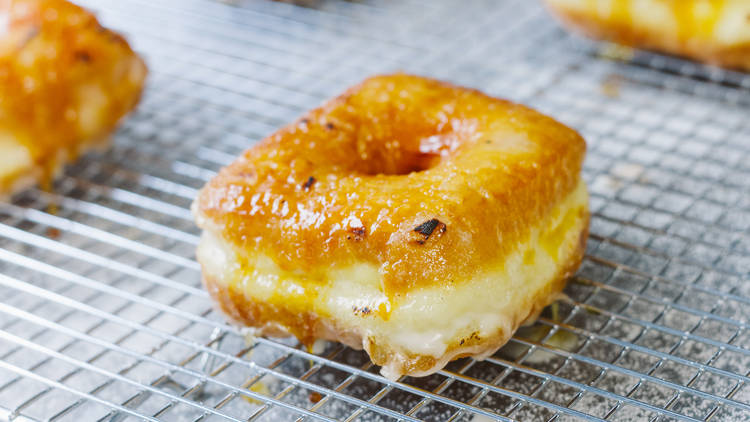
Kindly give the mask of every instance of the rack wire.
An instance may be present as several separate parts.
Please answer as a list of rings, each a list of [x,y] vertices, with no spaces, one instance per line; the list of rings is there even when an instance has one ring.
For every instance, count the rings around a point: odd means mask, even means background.
[[[0,209],[0,419],[21,421],[224,420],[366,421],[607,420],[750,420],[750,75],[710,68],[674,58],[623,50],[566,35],[535,1],[418,2],[414,0],[317,1],[303,6],[258,0],[221,3],[199,0],[84,0],[80,3],[97,10],[103,23],[123,31],[148,61],[152,73],[141,106],[121,126],[109,151],[87,157],[67,170],[51,193],[30,189]],[[369,74],[404,70],[446,79],[536,107],[581,131],[590,144],[584,172],[591,191],[592,223],[586,258],[554,312],[546,310],[535,325],[520,330],[508,345],[486,360],[460,359],[430,377],[386,381],[363,353],[333,343],[312,354],[291,340],[258,339],[251,343],[216,314],[202,288],[194,251],[198,232],[187,209],[198,188],[233,157],[276,128]]]

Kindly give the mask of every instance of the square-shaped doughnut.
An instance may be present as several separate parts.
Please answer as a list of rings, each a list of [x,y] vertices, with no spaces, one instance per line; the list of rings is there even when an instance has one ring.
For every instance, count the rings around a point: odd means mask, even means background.
[[[585,141],[573,130],[529,108],[435,80],[403,74],[371,77],[252,146],[202,188],[192,210],[203,233],[197,254],[203,270],[204,284],[218,305],[235,323],[253,328],[257,335],[289,335],[311,346],[318,339],[335,340],[366,351],[387,377],[427,375],[440,369],[450,360],[463,356],[487,356],[503,345],[523,322],[534,320],[543,307],[555,300],[582,258],[588,225],[588,195],[580,174],[585,151]]]
[[[716,65],[732,68],[750,70],[750,0],[595,0],[545,0],[549,8],[568,26],[592,37],[611,41],[639,48],[649,49],[682,56]]]
[[[121,36],[101,26],[93,14],[78,6],[63,0],[0,0],[0,198],[36,183],[48,184],[64,165],[88,150],[105,144],[108,136],[123,116],[137,105],[147,72],[145,65]]]

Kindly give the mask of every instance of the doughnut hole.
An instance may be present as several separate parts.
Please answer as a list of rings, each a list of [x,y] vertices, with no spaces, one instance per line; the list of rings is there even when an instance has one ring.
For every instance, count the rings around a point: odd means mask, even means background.
[[[404,142],[394,141],[385,143],[385,147],[363,152],[362,159],[365,163],[359,167],[359,173],[369,175],[402,175],[429,170],[451,157],[463,141],[458,135],[452,133],[448,134],[440,134],[427,136]],[[375,141],[373,145],[379,145]]]
[[[423,172],[455,157],[464,147],[474,143],[481,135],[477,129],[482,126],[481,119],[471,112],[471,107],[489,100],[464,93],[455,97],[445,96],[441,85],[420,85],[412,92],[403,92],[400,87],[388,81],[375,78],[355,91],[341,97],[339,101],[305,115],[303,131],[307,139],[314,138],[314,142],[308,145],[309,156],[315,158],[318,169],[322,166],[360,175],[405,175],[416,172]]]
[[[316,138],[314,142],[307,145],[307,159],[313,161],[316,168],[329,168],[352,174],[369,176],[384,175],[394,176],[426,171],[455,156],[462,146],[471,142],[478,135],[470,129],[476,124],[454,119],[453,123],[442,125],[434,119],[415,120],[402,118],[395,124],[383,125],[384,115],[392,113],[387,110],[380,110],[379,113],[366,116],[348,116],[341,113],[334,116],[328,115],[324,118],[313,117],[305,129],[309,130],[305,135],[313,134]]]

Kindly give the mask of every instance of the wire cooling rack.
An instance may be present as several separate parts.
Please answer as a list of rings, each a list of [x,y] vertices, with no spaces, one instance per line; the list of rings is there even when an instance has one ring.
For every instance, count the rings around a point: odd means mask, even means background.
[[[81,2],[97,10],[103,22],[124,32],[148,61],[152,73],[141,105],[122,126],[110,151],[81,160],[58,181],[52,194],[31,189],[0,208],[0,419],[24,421],[221,420],[307,421],[670,420],[750,421],[750,76],[703,67],[689,62],[597,44],[566,35],[535,1],[320,1],[304,6],[252,0],[231,4],[194,0],[88,0]],[[568,296],[486,361],[460,359],[433,376],[387,381],[363,354],[333,343],[311,354],[289,339],[250,342],[223,322],[202,290],[194,253],[198,232],[187,209],[199,186],[253,142],[367,75],[400,69],[446,79],[531,105],[582,131],[590,146],[584,172],[592,194],[591,234],[584,263],[565,291]]]

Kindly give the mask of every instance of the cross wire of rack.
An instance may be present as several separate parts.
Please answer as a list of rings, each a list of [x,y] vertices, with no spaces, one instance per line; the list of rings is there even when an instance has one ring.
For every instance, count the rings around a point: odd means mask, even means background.
[[[565,34],[537,1],[316,1],[301,5],[253,0],[223,3],[200,0],[87,0],[80,2],[96,10],[104,24],[123,31],[147,61],[152,72],[141,105],[120,127],[110,151],[89,156],[67,170],[51,192],[28,190],[0,207],[0,417],[19,421],[224,420],[306,421],[669,420],[750,421],[750,75],[709,68],[682,60],[595,43]],[[578,129],[589,142],[584,174],[591,190],[591,232],[584,262],[565,290],[566,296],[487,360],[460,359],[432,376],[388,381],[363,353],[333,343],[312,353],[290,340],[246,339],[216,313],[202,288],[194,250],[199,235],[188,209],[198,189],[223,165],[260,138],[367,75],[402,70],[442,78],[530,105]]]

